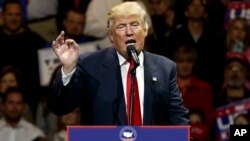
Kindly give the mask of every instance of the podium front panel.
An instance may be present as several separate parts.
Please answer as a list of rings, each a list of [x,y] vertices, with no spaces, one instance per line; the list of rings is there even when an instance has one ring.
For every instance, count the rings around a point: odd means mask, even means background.
[[[189,141],[190,137],[190,126],[67,126],[67,141]]]

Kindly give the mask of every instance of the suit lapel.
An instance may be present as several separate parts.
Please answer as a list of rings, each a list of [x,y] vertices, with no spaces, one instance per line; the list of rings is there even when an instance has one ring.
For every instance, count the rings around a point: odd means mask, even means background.
[[[113,111],[113,115],[114,115],[113,119],[113,124],[120,125],[126,125],[127,123],[126,114],[125,101],[123,87],[121,77],[121,73],[118,58],[116,52],[114,48],[110,48],[107,53],[103,61],[103,76],[107,86],[107,91],[112,99],[114,99],[112,103]]]
[[[149,56],[150,54],[146,52],[144,52],[144,87],[144,113],[143,124],[146,125],[152,125],[153,123],[153,100],[154,102],[153,92],[155,85],[154,83],[157,81],[157,77],[159,80],[159,78],[157,75],[157,66],[156,68],[154,61],[153,63],[151,59]]]

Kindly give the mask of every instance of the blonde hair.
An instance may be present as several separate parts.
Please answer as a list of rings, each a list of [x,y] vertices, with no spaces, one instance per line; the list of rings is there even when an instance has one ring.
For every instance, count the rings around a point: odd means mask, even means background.
[[[142,8],[138,2],[124,2],[115,6],[108,12],[108,16],[107,25],[108,30],[110,30],[112,26],[114,18],[118,16],[124,16],[135,15],[139,15],[141,20],[144,27],[144,29],[148,30],[147,16],[146,16],[147,14],[144,8]]]
[[[232,46],[231,36],[233,28],[234,28],[235,23],[239,21],[243,26],[244,31],[246,32],[246,36],[244,40],[243,41],[244,45],[247,46],[249,45],[249,39],[250,35],[248,22],[246,18],[238,17],[236,17],[236,18],[231,21],[230,21],[227,31],[226,40],[227,50],[231,50]]]

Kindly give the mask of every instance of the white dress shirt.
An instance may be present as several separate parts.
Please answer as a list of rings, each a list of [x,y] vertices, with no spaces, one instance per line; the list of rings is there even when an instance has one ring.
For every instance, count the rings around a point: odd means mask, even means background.
[[[140,65],[138,66],[136,70],[136,74],[138,85],[139,92],[140,104],[141,113],[142,123],[143,121],[143,112],[144,94],[144,69],[143,65],[144,61],[144,56],[143,52],[141,52],[138,57],[140,61]],[[122,80],[124,93],[125,100],[126,106],[127,104],[127,97],[126,93],[127,85],[127,75],[129,67],[129,64],[125,58],[123,57],[117,52],[119,62],[121,73]],[[61,69],[62,74],[62,78],[63,84],[65,87],[69,82],[72,76],[75,71],[75,69],[70,73],[66,75],[65,74],[63,71],[63,69]]]
[[[8,125],[3,117],[0,121],[0,141],[31,141],[37,138],[38,137],[45,137],[44,133],[38,128],[23,119],[21,119],[16,128],[11,127],[9,124]]]

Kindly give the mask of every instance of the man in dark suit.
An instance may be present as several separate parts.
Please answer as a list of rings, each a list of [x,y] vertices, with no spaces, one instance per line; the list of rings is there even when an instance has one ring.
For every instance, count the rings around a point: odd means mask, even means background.
[[[174,62],[164,57],[143,51],[144,41],[147,35],[148,27],[146,20],[146,12],[137,2],[124,2],[112,8],[108,14],[108,33],[113,46],[94,53],[79,55],[78,46],[74,40],[68,39],[64,41],[64,32],[62,32],[53,43],[53,49],[63,65],[62,70],[56,79],[52,88],[51,103],[51,107],[53,112],[58,115],[66,114],[74,110],[75,108],[80,107],[81,121],[81,125],[127,125],[132,120],[135,122],[130,125],[187,125],[189,121],[188,118],[188,111],[183,105],[183,101],[176,80],[176,66]],[[130,97],[128,87],[130,84],[129,76],[127,76],[130,64],[128,61],[130,58],[126,50],[129,45],[134,45],[138,53],[138,57],[140,61],[140,65],[136,69],[136,76],[134,84],[134,100],[139,102],[134,102],[134,110],[130,110],[129,105],[130,101],[128,97]],[[138,119],[132,119],[127,115],[132,115],[130,111],[137,111],[132,114]]]

